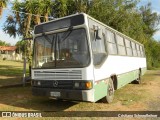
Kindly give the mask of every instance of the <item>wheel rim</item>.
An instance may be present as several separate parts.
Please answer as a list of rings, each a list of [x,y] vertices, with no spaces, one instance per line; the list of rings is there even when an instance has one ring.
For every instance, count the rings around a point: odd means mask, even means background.
[[[113,95],[114,92],[112,84],[110,82],[108,90],[109,94],[109,96]]]

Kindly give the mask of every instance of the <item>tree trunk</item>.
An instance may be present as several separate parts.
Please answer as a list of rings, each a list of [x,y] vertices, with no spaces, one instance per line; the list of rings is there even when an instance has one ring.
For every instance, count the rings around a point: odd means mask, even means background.
[[[45,16],[45,22],[46,22],[50,21],[48,19],[48,13],[46,13]]]
[[[3,9],[4,8],[0,8],[0,19],[2,17]]]
[[[41,23],[40,19],[40,15],[36,15],[35,17],[35,21],[34,19],[36,25],[40,24]]]
[[[31,19],[32,15],[30,14],[28,14],[27,23],[25,34],[25,36],[28,36],[31,23]]]

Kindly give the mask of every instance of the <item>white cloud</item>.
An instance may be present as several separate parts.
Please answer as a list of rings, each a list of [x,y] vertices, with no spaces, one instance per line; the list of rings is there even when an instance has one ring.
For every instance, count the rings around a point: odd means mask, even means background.
[[[9,44],[14,45],[18,42],[16,41],[19,41],[19,37],[14,38],[9,36],[10,35],[6,34],[0,29],[0,40],[7,42],[5,43],[11,43]]]
[[[155,12],[160,15],[160,11],[156,10],[152,10],[152,12]]]

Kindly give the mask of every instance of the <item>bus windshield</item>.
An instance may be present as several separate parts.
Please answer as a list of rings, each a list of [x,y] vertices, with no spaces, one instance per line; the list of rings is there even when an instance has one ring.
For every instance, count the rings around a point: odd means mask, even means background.
[[[44,68],[48,69],[53,68],[63,68],[80,67],[84,67],[88,65],[89,63],[89,53],[85,29],[68,29],[67,31],[58,33],[49,34],[40,36],[35,38],[34,49],[33,64],[33,68]]]

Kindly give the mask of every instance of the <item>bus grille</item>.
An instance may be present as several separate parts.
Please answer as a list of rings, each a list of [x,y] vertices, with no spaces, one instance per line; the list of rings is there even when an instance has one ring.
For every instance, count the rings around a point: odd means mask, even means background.
[[[57,70],[55,71],[34,71],[34,79],[37,80],[82,80],[82,74],[81,70]]]
[[[41,80],[41,84],[40,87],[49,88],[62,89],[72,89],[74,85],[74,82],[71,80],[66,80],[68,81],[64,80],[61,80],[57,81],[57,86],[54,85],[54,82],[56,81],[52,80]]]

